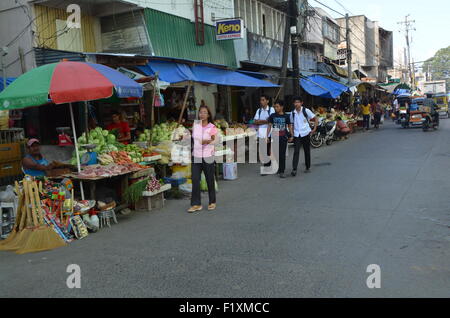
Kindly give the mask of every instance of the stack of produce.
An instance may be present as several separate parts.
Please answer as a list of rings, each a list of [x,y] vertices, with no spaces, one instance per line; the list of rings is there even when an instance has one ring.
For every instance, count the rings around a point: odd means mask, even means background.
[[[146,188],[146,191],[153,192],[157,191],[161,189],[161,182],[156,179],[155,177],[151,177],[148,181]]]
[[[247,129],[247,126],[244,124],[238,123],[234,123],[228,126],[233,129],[229,129],[227,132],[228,135],[232,134],[233,135],[239,135],[244,134]]]
[[[134,204],[138,202],[142,198],[145,191],[153,192],[159,190],[161,186],[162,181],[158,181],[154,176],[150,178],[144,178],[134,183],[127,188],[124,194],[124,198],[127,203]]]
[[[133,144],[130,144],[125,146],[124,151],[127,152],[128,155],[134,163],[144,162],[144,157],[143,155],[144,151],[145,150]]]
[[[226,131],[227,128],[229,128],[229,124],[223,119],[219,120],[215,120],[214,123],[214,125],[219,129],[223,129],[221,130]]]
[[[89,132],[88,137],[84,132],[78,139],[78,148],[80,159],[82,155],[88,151],[82,147],[83,145],[90,144],[98,146],[92,150],[98,154],[103,154],[121,150],[123,147],[123,145],[117,141],[115,134],[107,130],[97,127]],[[76,153],[74,150],[73,155],[71,162],[72,166],[77,164],[76,157]]]
[[[180,139],[174,137],[179,137],[183,135],[184,131],[184,127],[175,122],[170,123],[164,123],[155,125],[151,130],[146,129],[143,134],[139,135],[139,141],[143,142],[146,141],[150,141],[154,144],[158,144],[164,141],[170,141],[176,139]]]
[[[162,157],[160,161],[158,162],[161,164],[168,164],[170,161],[172,152],[173,144],[171,141],[165,141],[163,142],[162,142],[156,146],[150,148],[150,150],[161,155]]]

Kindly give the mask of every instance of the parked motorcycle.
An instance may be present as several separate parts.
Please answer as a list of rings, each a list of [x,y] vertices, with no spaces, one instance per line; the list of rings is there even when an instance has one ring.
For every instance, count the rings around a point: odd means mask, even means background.
[[[422,119],[422,128],[424,132],[426,132],[430,129],[432,129],[436,130],[439,126],[439,117],[437,116],[435,117],[433,116],[429,113],[424,113]]]
[[[325,142],[327,145],[331,145],[335,139],[335,133],[337,125],[337,121],[326,122],[324,119],[320,119],[319,122],[316,133],[313,134],[310,139],[311,146],[314,148],[318,148],[321,147]]]

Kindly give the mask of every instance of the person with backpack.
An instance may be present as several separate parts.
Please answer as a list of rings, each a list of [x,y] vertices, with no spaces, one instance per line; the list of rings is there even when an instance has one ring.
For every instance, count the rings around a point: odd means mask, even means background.
[[[277,159],[279,166],[277,174],[278,174],[280,178],[285,178],[286,154],[289,136],[290,136],[290,116],[284,112],[284,101],[279,100],[274,104],[276,113],[271,115],[268,120],[270,124],[267,133],[267,143],[269,143],[270,139],[269,135],[272,134],[272,138],[279,138],[279,155]]]
[[[266,141],[268,125],[268,120],[270,116],[275,112],[274,108],[270,107],[269,103],[270,99],[267,95],[262,95],[260,99],[260,106],[255,115],[254,119],[253,124],[258,126],[257,133],[258,140],[259,144],[259,147],[263,147],[263,145],[266,145]],[[267,156],[270,157],[271,153],[271,145],[270,141],[267,145]],[[263,165],[266,167],[272,166],[270,161],[266,163]],[[262,174],[263,176],[266,174]]]
[[[303,147],[305,154],[305,160],[306,168],[305,173],[309,173],[311,165],[310,142],[310,136],[316,132],[318,125],[318,120],[314,113],[310,110],[303,106],[304,102],[301,97],[294,97],[294,106],[295,108],[292,112],[290,117],[291,125],[291,129],[290,129],[293,133],[293,135],[289,141],[292,142],[293,140],[295,147],[293,161],[293,169],[291,174],[294,178],[297,174],[297,170],[299,161],[300,148]],[[314,127],[312,130],[309,121],[314,119]]]

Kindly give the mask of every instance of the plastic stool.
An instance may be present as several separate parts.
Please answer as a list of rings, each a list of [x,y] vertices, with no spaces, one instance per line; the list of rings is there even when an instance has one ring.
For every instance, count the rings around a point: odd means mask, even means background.
[[[15,220],[15,210],[16,208],[14,203],[4,202],[0,202],[0,239],[5,239],[12,230]],[[5,216],[4,218],[4,214],[6,214]]]
[[[109,220],[113,219],[114,223],[117,224],[118,224],[114,208],[109,210],[107,210],[99,212],[98,216],[99,218],[100,228],[102,228],[106,226],[111,227],[111,221]]]

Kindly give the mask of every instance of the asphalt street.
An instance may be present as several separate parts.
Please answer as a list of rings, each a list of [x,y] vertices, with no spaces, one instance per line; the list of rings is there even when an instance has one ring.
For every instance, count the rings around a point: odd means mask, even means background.
[[[35,254],[19,255],[9,252],[0,252],[0,297],[446,297],[450,296],[450,120],[442,120],[440,130],[425,133],[418,129],[403,130],[389,121],[380,130],[352,135],[349,140],[314,150],[312,173],[282,180],[274,176],[260,177],[258,165],[239,165],[239,180],[219,182],[218,209],[214,212],[204,211],[193,215],[185,212],[190,202],[186,200],[169,200],[163,210],[150,212],[137,212],[119,219],[119,224],[59,249]],[[81,289],[69,289],[66,285],[68,264],[78,264],[81,269]],[[366,271],[369,264],[378,264],[381,269],[381,289],[369,289],[365,283],[369,275]]]

